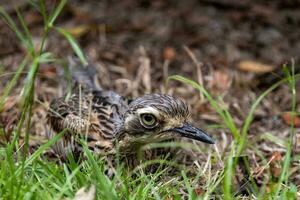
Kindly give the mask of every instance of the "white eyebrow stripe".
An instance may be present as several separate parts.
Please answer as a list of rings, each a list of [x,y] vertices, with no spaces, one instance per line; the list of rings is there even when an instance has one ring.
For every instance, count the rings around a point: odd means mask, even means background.
[[[155,115],[157,117],[158,117],[160,113],[156,108],[150,107],[147,107],[139,109],[136,111],[138,115],[148,113]]]

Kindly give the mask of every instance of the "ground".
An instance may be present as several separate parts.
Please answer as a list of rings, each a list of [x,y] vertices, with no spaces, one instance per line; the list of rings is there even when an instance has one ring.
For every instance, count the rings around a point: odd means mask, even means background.
[[[68,1],[54,25],[68,31],[77,41],[88,62],[97,68],[100,83],[104,88],[114,90],[127,97],[132,98],[148,93],[158,92],[172,94],[185,100],[190,106],[193,123],[207,130],[216,141],[216,145],[208,146],[200,143],[198,151],[186,150],[183,155],[189,154],[189,160],[183,162],[187,168],[207,167],[214,173],[222,172],[232,151],[234,143],[238,141],[223,119],[207,98],[189,85],[172,80],[166,85],[166,81],[169,76],[177,74],[200,83],[207,90],[223,109],[228,109],[240,135],[243,126],[253,104],[268,88],[275,86],[277,82],[289,76],[282,66],[287,66],[290,72],[299,73],[300,37],[300,2],[296,0],[260,1],[191,0],[185,1],[136,1],[132,0],[116,1],[89,1]],[[255,111],[247,136],[246,148],[239,156],[247,159],[250,166],[250,172],[245,172],[245,162],[239,162],[235,177],[234,192],[248,196],[244,182],[253,177],[259,186],[266,184],[265,192],[271,191],[280,178],[283,168],[284,159],[287,152],[289,137],[294,132],[291,162],[288,170],[290,177],[286,187],[296,186],[299,195],[300,179],[299,156],[300,128],[299,106],[293,107],[293,100],[296,106],[300,101],[300,81],[294,84],[295,95],[293,97],[293,87],[286,82],[273,90],[264,97]],[[49,32],[45,45],[45,51],[51,52],[59,62],[41,64],[34,83],[36,87],[31,120],[30,145],[29,151],[33,153],[37,147],[47,141],[45,123],[45,116],[51,99],[62,96],[67,90],[67,85],[63,75],[63,63],[75,52],[66,38],[53,29]],[[0,91],[4,91],[26,55],[27,51],[17,37],[4,20],[0,20]],[[0,136],[2,143],[9,142],[21,117],[20,113],[22,100],[21,94],[29,66],[18,79],[16,85],[5,100],[0,116],[0,124],[4,133]],[[29,2],[15,0],[15,6],[5,1],[0,1],[4,10],[17,22],[16,6],[29,27],[36,51],[42,42],[43,32],[43,17]],[[208,189],[203,186],[208,179],[204,178],[194,186],[200,195]],[[55,9],[57,1],[46,1],[46,8],[49,13]],[[293,123],[291,111],[298,112]],[[23,133],[20,138],[20,144],[26,140]],[[213,193],[221,195],[220,190]]]

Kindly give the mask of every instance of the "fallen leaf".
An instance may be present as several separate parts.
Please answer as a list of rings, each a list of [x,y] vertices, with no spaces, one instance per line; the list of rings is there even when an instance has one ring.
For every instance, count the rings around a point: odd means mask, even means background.
[[[172,47],[166,47],[163,52],[163,55],[164,59],[169,60],[174,60],[176,56],[176,50]]]
[[[77,38],[82,36],[83,35],[87,33],[91,30],[91,26],[89,25],[77,25],[79,26],[69,27],[71,28],[66,28],[67,31],[75,37]]]
[[[291,125],[293,123],[295,127],[300,127],[300,119],[299,115],[296,114],[292,112],[286,112],[282,114],[282,118],[284,122],[288,125]]]
[[[166,200],[173,200],[175,199],[171,196],[169,196],[164,199]]]
[[[86,188],[84,187],[81,188],[77,191],[73,200],[94,200],[96,195],[96,189],[94,185],[92,185],[86,192]]]
[[[52,78],[56,76],[57,72],[56,68],[53,66],[44,66],[40,68],[40,73],[43,77]]]
[[[278,151],[276,151],[272,153],[272,157],[273,159],[271,160],[276,161],[282,161],[282,156],[280,152]]]
[[[227,72],[223,70],[216,70],[213,74],[213,79],[211,80],[211,84],[214,90],[216,90],[216,92],[222,92],[227,91],[230,87],[232,82],[228,72]]]
[[[278,178],[280,177],[281,173],[281,168],[276,166],[272,166],[271,168],[270,166],[270,170],[273,177]]]
[[[273,66],[261,63],[254,61],[249,60],[245,60],[240,62],[239,61],[238,65],[237,65],[240,70],[247,72],[251,72],[259,74],[267,73],[272,71],[276,68]]]
[[[276,178],[280,178],[279,177],[281,173],[281,162],[283,159],[281,153],[279,151],[275,151],[272,153],[269,163],[270,161],[270,169],[272,177]]]
[[[204,191],[203,190],[202,188],[198,187],[194,189],[194,191],[196,195],[197,196],[198,196],[202,195]]]

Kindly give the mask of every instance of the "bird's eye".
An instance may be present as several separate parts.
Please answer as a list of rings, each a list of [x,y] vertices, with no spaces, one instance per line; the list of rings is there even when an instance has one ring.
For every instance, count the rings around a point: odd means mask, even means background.
[[[150,114],[142,114],[141,117],[141,121],[143,125],[147,128],[152,128],[156,125],[157,121],[154,115]]]

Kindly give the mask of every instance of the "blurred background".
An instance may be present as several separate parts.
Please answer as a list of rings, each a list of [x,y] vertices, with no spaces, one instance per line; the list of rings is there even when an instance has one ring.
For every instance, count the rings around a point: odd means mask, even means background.
[[[219,152],[224,156],[230,149],[232,137],[228,130],[222,127],[212,128],[214,125],[222,123],[221,119],[205,98],[190,86],[172,80],[167,89],[164,82],[168,76],[178,74],[203,84],[206,89],[230,111],[236,124],[241,127],[252,103],[265,90],[284,77],[281,66],[286,65],[290,70],[294,68],[299,73],[300,37],[300,0],[278,0],[274,1],[264,0],[198,0],[174,1],[146,0],[98,1],[94,0],[80,1],[73,0],[68,2],[54,24],[68,31],[77,40],[89,63],[97,69],[100,82],[104,88],[115,90],[125,96],[132,98],[151,92],[166,92],[185,99],[191,107],[194,123],[206,127],[218,142]],[[291,110],[291,91],[287,85],[282,85],[267,96],[257,110],[249,132],[249,147],[247,151],[253,170],[261,165],[257,150],[267,158],[285,153],[285,149],[282,141],[288,139],[291,116],[286,112]],[[37,86],[32,122],[32,134],[39,138],[44,135],[45,118],[47,107],[51,100],[64,94],[65,88],[62,83],[62,66],[58,64],[44,64],[40,66],[36,82]],[[26,52],[14,33],[4,21],[0,19],[0,63],[2,76],[0,80],[0,92],[11,79],[9,74],[17,70]],[[1,0],[0,5],[17,21],[16,7],[22,15],[31,32],[33,40],[37,47],[42,41],[43,17],[29,2],[20,0],[6,1]],[[1,126],[9,133],[19,118],[18,105],[24,79],[20,79],[0,115]],[[69,42],[58,32],[51,30],[45,44],[45,50],[51,52],[59,59],[66,60],[68,56],[74,54]],[[46,10],[50,13],[59,1],[48,0]],[[300,171],[296,167],[292,179],[299,182]],[[31,143],[33,147],[42,140],[33,137]],[[273,176],[280,176],[280,169],[275,167]],[[299,129],[296,129],[296,142],[300,142]],[[300,153],[300,145],[295,145],[294,153]],[[300,127],[300,119],[298,115],[295,123],[296,127]],[[205,151],[202,155],[195,155],[199,159],[206,159]],[[300,95],[297,93],[297,102],[300,103]],[[296,87],[300,91],[299,80]],[[216,168],[222,167],[220,163]]]

